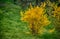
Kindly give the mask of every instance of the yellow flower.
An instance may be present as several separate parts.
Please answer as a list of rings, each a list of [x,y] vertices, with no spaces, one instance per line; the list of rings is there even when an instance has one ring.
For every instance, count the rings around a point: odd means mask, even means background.
[[[53,17],[57,18],[59,21],[60,15],[60,7],[57,7],[53,9],[56,11],[53,11],[54,15],[53,13]]]
[[[44,7],[45,9],[46,3],[44,2],[42,3],[41,1],[41,7]]]
[[[52,33],[55,31],[55,28],[54,28],[52,29],[51,29],[47,32]]]

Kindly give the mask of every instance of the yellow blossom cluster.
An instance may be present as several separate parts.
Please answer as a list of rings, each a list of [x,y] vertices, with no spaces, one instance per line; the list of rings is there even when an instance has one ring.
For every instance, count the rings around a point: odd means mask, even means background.
[[[38,7],[39,6],[32,8],[26,11],[24,14],[22,12],[23,15],[21,19],[21,20],[26,21],[30,23],[31,22],[38,22],[42,25],[46,25],[50,23],[48,19],[46,14],[44,14],[45,12],[44,13],[44,8]]]
[[[60,31],[60,7],[59,7],[56,5],[55,5],[53,13],[53,17],[55,18],[54,21],[55,29],[58,31]]]
[[[60,18],[60,7],[55,7],[54,10],[56,11],[53,11],[54,15],[54,17]]]
[[[21,20],[29,23],[29,26],[33,33],[38,33],[40,28],[41,27],[46,26],[50,24],[50,21],[48,19],[46,13],[45,15],[45,11],[44,7],[40,6],[42,7],[37,6],[36,7],[32,7],[23,13],[24,12],[21,12],[22,18],[21,16]],[[44,4],[44,6],[45,6],[45,5]]]

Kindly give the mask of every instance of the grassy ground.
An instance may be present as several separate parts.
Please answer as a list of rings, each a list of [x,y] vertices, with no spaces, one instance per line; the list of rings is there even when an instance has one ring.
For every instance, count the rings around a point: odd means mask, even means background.
[[[0,34],[1,32],[0,37],[2,39],[57,39],[55,34],[47,34],[47,33],[41,36],[39,35],[33,36],[30,32],[29,34],[30,31],[27,25],[29,24],[26,23],[21,21],[20,19],[21,15],[20,17],[20,11],[22,10],[20,6],[9,3],[7,3],[5,7],[1,9],[0,10],[0,14],[1,18],[0,16],[1,21],[0,22],[1,22],[0,27],[0,32],[1,30]],[[58,37],[58,39],[59,39],[59,38]]]

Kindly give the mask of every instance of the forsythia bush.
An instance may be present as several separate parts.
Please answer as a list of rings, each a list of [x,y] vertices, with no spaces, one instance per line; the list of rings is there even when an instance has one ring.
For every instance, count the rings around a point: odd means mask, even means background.
[[[56,30],[56,31],[60,31],[60,6],[57,6],[57,4],[53,2],[53,3],[52,2],[48,1],[48,5],[49,7],[52,7],[48,9],[48,6],[47,8],[49,11],[47,11],[50,16],[50,17],[53,17],[54,19],[53,22],[52,22]],[[53,19],[51,18],[51,20]],[[51,8],[52,8],[52,9]]]
[[[57,31],[60,31],[60,7],[56,6],[54,8],[53,14],[54,12],[53,17],[55,17],[55,19],[54,24]]]
[[[34,7],[30,6],[32,7],[28,10],[24,12],[21,12],[21,17],[22,15],[21,20],[29,23],[29,28],[31,29],[32,33],[36,33],[35,34],[40,32],[40,28],[41,28],[50,24],[50,21],[48,19],[46,13],[45,15],[45,10],[44,6],[45,8],[45,3],[41,3],[44,4],[39,7],[39,6]]]

